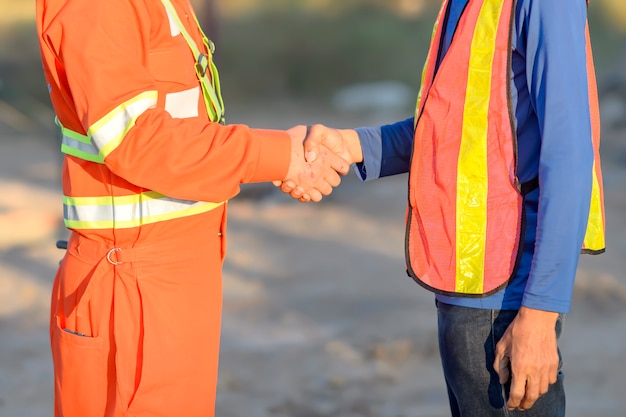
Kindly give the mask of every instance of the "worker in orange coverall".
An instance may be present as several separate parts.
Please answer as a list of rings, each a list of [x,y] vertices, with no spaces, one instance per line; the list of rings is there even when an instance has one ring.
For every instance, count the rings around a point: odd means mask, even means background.
[[[325,160],[307,165],[303,156],[301,133],[253,129],[243,125],[225,125],[219,81],[212,57],[213,45],[202,32],[188,0],[37,0],[37,24],[44,72],[62,136],[64,222],[72,233],[53,286],[50,333],[55,375],[55,417],[150,416],[211,417],[214,413],[222,300],[221,271],[225,250],[226,201],[237,194],[241,183],[291,179],[304,185],[316,202],[341,181],[336,171],[347,174],[348,164],[327,152]]]

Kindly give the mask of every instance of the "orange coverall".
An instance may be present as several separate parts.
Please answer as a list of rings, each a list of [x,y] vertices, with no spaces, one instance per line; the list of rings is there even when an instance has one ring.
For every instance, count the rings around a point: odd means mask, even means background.
[[[55,417],[135,416],[139,417],[214,416],[221,313],[221,269],[225,251],[226,204],[219,204],[238,194],[239,183],[281,180],[286,176],[290,158],[290,139],[286,132],[254,129],[241,125],[226,126],[210,121],[194,67],[194,57],[163,4],[157,0],[37,0],[37,23],[43,66],[53,106],[62,127],[87,137],[99,147],[100,162],[66,154],[62,176],[66,224],[72,231],[67,251],[61,263],[53,286],[50,330],[55,376]],[[188,0],[171,0],[178,16],[199,48],[208,54]],[[152,204],[166,201],[164,213]]]

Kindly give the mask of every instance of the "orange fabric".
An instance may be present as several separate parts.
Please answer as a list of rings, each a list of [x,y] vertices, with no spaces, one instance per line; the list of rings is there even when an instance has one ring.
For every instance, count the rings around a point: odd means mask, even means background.
[[[134,416],[138,417],[201,416],[213,416],[217,375],[221,309],[220,250],[221,242],[214,227],[205,226],[200,233],[175,240],[158,242],[133,247],[119,246],[121,250],[112,252],[109,257],[121,265],[112,265],[107,258],[107,252],[113,248],[74,234],[55,281],[52,303],[51,328],[52,349],[55,368],[55,416],[106,417]],[[70,329],[83,335],[71,334]]]
[[[153,190],[173,198],[207,201],[224,201],[237,194],[239,183],[284,179],[288,168],[290,147],[286,143],[289,139],[285,132],[252,129],[242,125],[225,126],[208,122],[203,100],[198,100],[198,118],[174,119],[164,109],[165,95],[199,86],[193,67],[194,61],[183,36],[172,37],[165,9],[159,2],[116,0],[37,0],[37,23],[41,41],[41,51],[45,75],[51,89],[50,96],[60,122],[67,128],[84,134],[88,128],[123,102],[144,91],[157,90],[159,94],[157,107],[144,113],[126,136],[119,147],[108,156],[103,167],[77,160],[68,165],[65,177],[81,176],[80,181],[64,182],[65,195],[106,195],[110,193],[128,194],[127,190]],[[186,0],[172,2],[181,16],[190,16],[184,23],[201,48],[202,39],[191,16],[191,7]]]
[[[69,249],[55,278],[51,311],[51,337],[55,374],[55,417],[169,416],[210,417],[214,412],[221,310],[221,267],[225,252],[226,204],[205,213],[132,228],[119,229],[73,230]],[[182,35],[174,36],[164,7],[159,1],[135,0],[37,0],[37,22],[44,73],[49,84],[51,101],[62,125],[85,135],[89,127],[129,99],[147,91],[158,91],[157,106],[143,113],[102,165],[66,155],[63,168],[63,194],[73,197],[132,195],[151,190],[179,199],[220,202],[236,196],[241,183],[284,179],[290,160],[290,139],[286,132],[254,129],[241,125],[226,126],[210,122],[199,93],[197,117],[173,118],[165,108],[165,95],[200,87],[193,68],[194,60]],[[204,48],[188,0],[171,0],[199,48]],[[113,254],[125,263],[113,266],[105,257],[112,248],[122,248]]]
[[[465,95],[472,70],[481,71],[485,68],[470,69],[470,56],[483,1],[469,2],[460,20],[452,43],[435,76],[435,69],[443,27],[440,22],[434,34],[427,59],[416,116],[415,134],[409,181],[409,203],[407,211],[406,255],[408,272],[418,283],[430,290],[447,295],[480,297],[491,294],[506,286],[515,270],[520,254],[520,242],[523,223],[521,185],[516,177],[517,159],[517,147],[514,121],[511,114],[510,81],[511,27],[515,4],[514,0],[504,0],[502,14],[497,24],[490,90],[484,92],[488,97],[487,165],[488,182],[485,233],[480,238],[484,243],[484,270],[480,280],[482,292],[461,292],[456,289],[459,282],[477,278],[460,275],[458,265],[465,266],[471,262],[463,253],[479,258],[481,254],[478,247],[460,247],[456,241],[459,225],[477,220],[459,218],[461,203],[457,198],[458,170],[464,155],[460,154],[461,140],[475,109],[471,108],[468,116],[465,108],[467,99]],[[601,216],[604,223],[603,192],[599,148],[599,116],[595,76],[589,36],[587,32],[589,87],[596,175],[599,183],[599,198],[591,201],[600,205]],[[444,0],[439,16],[444,16],[448,3]],[[481,50],[476,53],[484,62],[487,51]],[[479,185],[473,180],[460,186],[475,187]],[[604,229],[604,225],[589,222],[592,226]],[[474,124],[470,124],[470,134],[475,134]]]
[[[434,70],[443,24],[439,25],[431,46],[422,99],[415,132],[414,148],[410,173],[408,230],[407,237],[407,258],[409,273],[422,285],[434,291],[449,294],[456,294],[457,273],[456,268],[457,244],[456,240],[457,222],[457,174],[461,134],[465,120],[464,109],[468,79],[471,45],[482,2],[470,2],[460,21],[455,34],[455,39],[439,68],[436,79]],[[484,293],[493,292],[507,283],[515,264],[520,232],[521,195],[516,187],[513,131],[507,108],[509,29],[510,16],[513,11],[511,1],[506,1],[498,28],[491,86],[489,105],[487,155],[489,189],[487,203],[486,253],[492,254],[485,258],[485,274],[482,278]],[[502,229],[512,233],[502,233]]]

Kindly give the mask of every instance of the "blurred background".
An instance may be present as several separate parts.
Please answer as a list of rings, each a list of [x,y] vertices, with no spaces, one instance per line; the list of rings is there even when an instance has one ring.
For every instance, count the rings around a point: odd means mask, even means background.
[[[229,253],[224,269],[224,321],[217,416],[271,416],[322,417],[328,416],[433,417],[449,415],[436,347],[436,320],[431,296],[405,277],[403,252],[406,175],[385,179],[363,186],[350,174],[332,195],[316,206],[296,204],[267,184],[246,185],[230,205]],[[228,122],[271,128],[287,128],[296,124],[321,122],[337,127],[376,125],[412,116],[421,72],[439,0],[192,0],[204,28],[217,45],[215,59],[220,72]],[[33,0],[0,0],[0,417],[51,416],[52,374],[48,350],[47,327],[50,286],[62,252],[54,248],[54,240],[67,237],[62,222],[58,142],[39,58]],[[605,256],[581,258],[573,308],[563,335],[570,417],[623,415],[626,404],[623,389],[626,361],[626,155],[626,2],[622,0],[592,0],[588,10],[600,92],[609,248]]]
[[[432,27],[432,23],[440,2],[436,0],[345,0],[340,2],[327,0],[192,0],[203,26],[217,44],[216,60],[221,71],[226,103],[234,106],[247,101],[297,100],[314,101],[323,106],[328,106],[342,98],[338,91],[353,84],[388,82],[392,93],[403,94],[400,85],[406,85],[412,94],[406,109],[410,113]],[[50,113],[45,84],[41,75],[34,21],[34,2],[25,0],[0,0],[0,111],[0,123],[19,132],[50,126]],[[602,93],[624,95],[626,56],[626,2],[619,0],[592,0],[590,6],[590,23],[595,56]],[[608,122],[615,122],[621,109],[613,102],[612,109],[604,112]]]

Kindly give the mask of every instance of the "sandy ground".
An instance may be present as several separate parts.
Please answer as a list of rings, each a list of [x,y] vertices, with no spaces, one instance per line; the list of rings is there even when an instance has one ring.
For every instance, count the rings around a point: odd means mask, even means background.
[[[403,247],[406,175],[363,185],[350,175],[333,195],[317,206],[297,204],[267,185],[245,186],[242,195],[230,203],[229,245],[224,277],[224,317],[217,413],[219,417],[288,416],[292,417],[361,416],[394,417],[441,417],[449,415],[437,349],[433,296],[412,282],[404,273]],[[18,134],[0,125],[0,417],[52,417],[52,372],[48,349],[47,320],[50,287],[61,252],[54,247],[55,239],[66,237],[62,226],[57,153],[53,135]],[[568,396],[568,417],[612,417],[626,415],[626,276],[626,148],[623,131],[605,134],[605,172],[609,251],[600,257],[584,257],[580,265],[572,314],[567,317],[562,341]],[[396,120],[395,115],[330,115],[301,107],[298,114],[290,102],[274,107],[231,109],[231,122],[245,121],[259,127],[288,127],[297,123],[324,122],[341,128]]]

